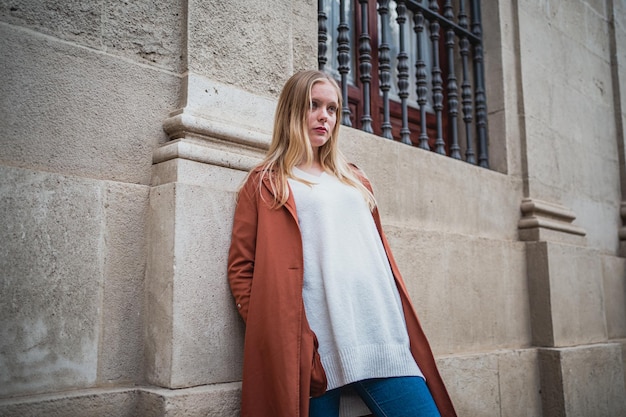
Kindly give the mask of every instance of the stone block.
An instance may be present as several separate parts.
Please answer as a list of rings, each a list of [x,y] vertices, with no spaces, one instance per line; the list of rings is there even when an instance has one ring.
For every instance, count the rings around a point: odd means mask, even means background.
[[[97,377],[98,354],[103,281],[105,236],[104,229],[104,195],[98,182],[84,180],[51,174],[0,166],[0,265],[0,396],[65,389],[95,384]]]
[[[436,154],[368,134],[354,129],[341,127],[340,146],[347,158],[363,169],[372,182],[383,221],[394,225],[502,240],[517,240],[517,223],[519,219],[519,203],[522,193],[522,182],[516,177],[504,175]]]
[[[437,359],[437,364],[458,415],[466,417],[500,417],[500,404],[498,380],[498,359],[496,354],[480,354],[475,355],[443,357]],[[476,401],[477,397],[481,401]]]
[[[196,136],[200,135],[206,140],[229,139],[231,143],[246,144],[258,148],[263,146],[263,154],[268,147],[272,132],[276,103],[275,99],[256,95],[236,86],[224,84],[195,73],[188,73],[184,79],[183,87],[185,99],[183,110],[174,111],[171,116],[188,117],[192,122],[186,120],[164,121],[164,128],[169,134],[171,139],[177,139],[184,136],[185,131],[195,130]],[[235,134],[230,133],[228,129],[235,130]],[[246,153],[246,149],[241,149],[240,152]]]
[[[13,25],[26,27],[55,37],[115,55],[126,57],[142,63],[154,64],[172,71],[183,72],[183,56],[181,52],[185,43],[185,20],[186,10],[182,9],[185,2],[173,1],[138,1],[128,2],[89,0],[70,0],[62,2],[44,2],[36,0],[17,0],[0,3],[0,19]]]
[[[159,142],[165,142],[167,138],[162,129],[162,122],[177,104],[180,79],[173,74],[128,61],[7,25],[0,25],[0,52],[3,57],[3,69],[0,73],[0,112],[3,116],[0,125],[4,133],[0,139],[2,150],[0,160],[11,165],[94,178],[133,183],[150,184],[152,152]]]
[[[175,158],[153,165],[153,186],[163,185],[164,184],[178,182],[191,185],[204,186],[208,184],[217,189],[233,193],[237,192],[244,181],[248,172],[234,169],[228,169],[218,166],[181,158]]]
[[[437,359],[439,369],[459,416],[470,417],[536,417],[541,416],[541,399],[539,385],[540,376],[537,360],[537,352],[535,348],[529,349],[489,351],[470,355],[460,355],[441,357]]]
[[[226,83],[231,84],[263,96],[277,97],[284,83],[295,70],[303,67],[316,68],[316,62],[310,57],[306,60],[301,54],[317,50],[317,38],[316,21],[310,17],[316,16],[316,4],[312,2],[293,2],[286,0],[274,0],[262,2],[254,2],[243,0],[224,2],[209,2],[194,0],[188,2],[189,37],[188,41],[189,61],[189,70]],[[302,26],[302,16],[307,16],[307,24]],[[294,50],[297,46],[299,52],[294,56]]]
[[[167,388],[177,388],[236,380],[241,378],[243,335],[243,323],[236,311],[226,278],[226,262],[236,194],[210,188],[176,183],[155,187],[151,190],[150,261],[147,277],[147,338],[146,343],[147,371],[150,382]]]
[[[173,390],[152,387],[110,388],[91,389],[60,393],[32,396],[28,398],[17,398],[0,400],[0,414],[4,417],[37,417],[41,416],[52,417],[100,417],[104,416],[127,417],[235,417],[239,416],[240,402],[240,383],[228,383]]]
[[[608,338],[611,339],[619,339],[626,338],[626,259],[621,257],[609,256],[602,256],[603,274],[603,284],[605,304],[605,310]]]
[[[112,0],[101,1],[102,14],[101,25],[102,48],[108,53],[129,58],[142,63],[147,63],[177,73],[182,73],[186,71],[185,51],[187,35],[187,2],[183,1],[153,0],[146,0],[123,2]]]
[[[624,367],[624,383],[626,387],[626,338],[622,338],[624,339],[615,339],[610,341],[616,343],[617,343],[621,346],[622,358],[622,362],[625,366]]]
[[[610,417],[626,415],[626,390],[624,386],[624,370],[621,346],[615,343],[588,345],[566,348],[539,348],[539,359],[541,379],[543,417]]]
[[[506,351],[497,352],[498,360],[498,376],[500,396],[501,417],[537,417],[542,415],[541,408],[540,374],[539,375],[538,356],[537,352],[535,348],[529,349]]]
[[[139,185],[115,183],[106,183],[103,188],[104,219],[106,250],[104,254],[104,279],[102,303],[102,335],[100,345],[98,367],[98,379],[100,383],[143,382],[143,309],[145,266],[146,261],[147,223],[149,187]]]
[[[479,351],[513,347],[528,346],[531,342],[524,246],[521,242],[508,242],[430,231],[412,229],[384,224],[386,233],[420,319],[434,351],[439,354],[467,351]]]
[[[607,328],[605,323],[602,282],[602,262],[597,253],[586,248],[547,242],[529,242],[527,246],[527,262],[533,343],[537,346],[558,347],[605,341],[607,340]]]
[[[132,388],[111,388],[109,389],[93,389],[33,396],[27,398],[17,397],[12,399],[0,400],[0,415],[4,417],[100,417],[104,416],[127,417],[135,417],[143,414],[137,414],[138,393]]]
[[[175,235],[175,184],[169,184],[164,186],[152,187],[150,191],[150,205],[148,235],[148,259],[146,271],[145,296],[144,346],[145,362],[145,373],[147,381],[153,384],[167,387],[171,386],[173,332],[173,287]]]
[[[589,175],[596,171],[598,177],[607,178],[605,184],[614,184],[615,188],[611,189],[598,185],[597,189],[605,190],[605,198],[597,198],[586,195],[582,191],[577,195],[573,192],[566,197],[566,202],[576,213],[577,218],[575,222],[585,228],[587,246],[602,253],[617,254],[619,249],[618,232],[621,226],[620,211],[619,183],[618,168],[617,164],[613,165],[607,161],[604,165],[605,169],[598,169],[594,171],[587,171]],[[613,176],[609,180],[607,176]],[[585,181],[589,184],[593,181]]]
[[[138,392],[137,415],[144,417],[238,417],[240,408],[240,383],[228,383],[173,390],[145,388]]]
[[[44,2],[36,0],[16,0],[11,2],[3,1],[0,5],[0,17],[2,21],[17,26],[21,26],[93,48],[101,47],[102,1],[90,0],[85,1],[79,0],[60,2]]]
[[[145,259],[145,220],[148,204],[148,187],[76,178],[15,168],[0,167],[2,224],[0,230],[3,246],[0,259],[2,273],[0,359],[1,373],[0,396],[89,386],[94,384],[127,381],[140,382],[143,371],[142,342],[142,300]]]

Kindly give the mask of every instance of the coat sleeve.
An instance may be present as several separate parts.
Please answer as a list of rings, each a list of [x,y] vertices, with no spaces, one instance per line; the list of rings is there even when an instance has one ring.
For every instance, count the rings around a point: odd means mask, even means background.
[[[255,261],[257,226],[257,191],[251,175],[239,192],[234,216],[230,248],[228,258],[228,267],[227,272],[230,288],[235,300],[236,306],[244,321],[247,322],[247,318]]]

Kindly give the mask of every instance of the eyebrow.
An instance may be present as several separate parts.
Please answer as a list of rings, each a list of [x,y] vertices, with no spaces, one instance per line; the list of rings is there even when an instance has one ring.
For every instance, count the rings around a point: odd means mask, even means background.
[[[322,101],[322,100],[315,98],[312,97],[310,100],[311,105],[313,102],[318,103]],[[329,103],[328,101],[328,105],[331,105],[338,106],[338,103],[334,101],[330,101]]]

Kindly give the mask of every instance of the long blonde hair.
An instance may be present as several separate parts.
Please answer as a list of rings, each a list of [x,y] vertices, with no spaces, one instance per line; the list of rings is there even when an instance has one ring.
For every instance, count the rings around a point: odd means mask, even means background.
[[[277,209],[285,204],[289,196],[288,178],[293,178],[292,171],[295,166],[303,162],[310,163],[314,160],[314,152],[309,139],[307,124],[307,115],[312,106],[311,99],[311,92],[313,85],[319,82],[325,82],[334,87],[338,98],[337,121],[327,142],[318,149],[320,163],[325,172],[331,173],[342,182],[358,189],[362,194],[370,209],[374,209],[376,203],[373,195],[362,183],[349,165],[338,147],[338,136],[340,125],[342,101],[341,91],[335,80],[324,72],[313,70],[308,70],[295,73],[286,83],[279,97],[274,120],[274,125],[271,143],[265,158],[261,164],[262,174],[259,178],[259,187],[262,187],[262,179],[267,175],[275,200],[269,204]]]

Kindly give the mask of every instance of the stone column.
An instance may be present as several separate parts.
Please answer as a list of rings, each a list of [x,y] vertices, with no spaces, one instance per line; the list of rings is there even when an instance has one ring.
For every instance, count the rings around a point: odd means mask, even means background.
[[[623,198],[619,191],[620,176],[624,177],[623,168],[614,155],[618,147],[623,154],[620,135],[616,131],[614,94],[620,94],[612,79],[607,24],[610,17],[604,7],[593,7],[592,13],[587,2],[574,0],[565,8],[544,7],[532,2],[520,2],[518,6],[519,54],[521,85],[522,154],[525,196],[520,205],[519,237],[526,245],[532,340],[538,351],[541,385],[543,417],[626,416],[626,401],[621,343],[617,339],[624,319],[613,313],[613,306],[624,305],[623,280],[626,264],[618,255],[619,204]],[[575,66],[569,58],[545,60],[564,50],[577,60]],[[594,87],[592,82],[575,83],[574,79],[591,80],[607,89]],[[584,123],[592,113],[595,123]],[[595,26],[581,23],[593,21]]]
[[[533,345],[538,347],[544,417],[561,416],[613,416],[616,410],[624,411],[624,379],[621,344],[609,342],[605,317],[605,293],[601,277],[605,268],[602,257],[595,251],[585,247],[585,231],[569,222],[575,219],[572,212],[560,206],[525,198],[522,204],[523,215],[519,225],[520,238],[527,242],[527,264]]]
[[[227,256],[237,191],[250,168],[259,163],[269,144],[277,95],[287,78],[296,70],[316,68],[317,24],[316,4],[301,1],[273,0],[265,2],[213,2],[190,0],[187,9],[188,29],[185,56],[188,68],[181,80],[180,104],[162,124],[170,140],[155,150],[150,198],[149,249],[146,279],[146,326],[144,331],[146,351],[146,380],[159,388],[143,389],[139,407],[146,415],[184,415],[237,416],[239,408],[239,382],[241,378],[244,325],[235,308],[226,277]]]

